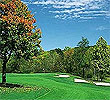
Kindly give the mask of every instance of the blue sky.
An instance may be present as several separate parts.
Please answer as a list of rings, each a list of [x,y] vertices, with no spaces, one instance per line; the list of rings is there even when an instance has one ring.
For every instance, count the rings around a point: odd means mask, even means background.
[[[41,44],[44,50],[48,50],[52,49],[59,48],[63,49],[65,46],[75,47],[82,37],[86,37],[89,40],[90,44],[88,45],[94,45],[97,41],[100,36],[103,36],[110,46],[110,0],[21,0],[25,3],[35,16],[35,19],[36,17],[38,27],[41,28],[42,32],[42,42]]]

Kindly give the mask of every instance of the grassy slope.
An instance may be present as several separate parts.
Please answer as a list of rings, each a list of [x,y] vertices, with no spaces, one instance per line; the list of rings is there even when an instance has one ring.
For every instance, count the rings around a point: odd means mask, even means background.
[[[97,86],[90,84],[74,83],[73,80],[74,77],[73,76],[69,78],[62,78],[52,77],[56,74],[8,74],[7,77],[8,82],[11,83],[17,83],[32,86],[44,87],[38,90],[29,92],[30,93],[24,92],[19,92],[15,91],[10,93],[0,94],[0,98],[5,99],[18,99],[16,98],[23,99],[28,99],[51,100],[75,100],[73,99],[82,100],[110,100],[110,87],[105,87]]]

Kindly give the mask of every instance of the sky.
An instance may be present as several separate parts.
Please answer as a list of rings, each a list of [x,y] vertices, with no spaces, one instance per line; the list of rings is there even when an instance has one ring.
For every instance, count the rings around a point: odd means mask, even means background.
[[[28,7],[31,12],[32,10],[32,13],[36,19],[37,21],[37,25],[42,31],[42,36],[41,41],[42,39],[41,46],[42,46],[44,50],[49,50],[57,48],[65,49],[63,48],[67,46],[72,47],[76,47],[79,41],[81,41],[82,37],[84,37],[88,39],[89,41],[89,45],[93,45],[96,43],[100,36],[102,36],[107,42],[110,46],[110,0],[22,0]]]

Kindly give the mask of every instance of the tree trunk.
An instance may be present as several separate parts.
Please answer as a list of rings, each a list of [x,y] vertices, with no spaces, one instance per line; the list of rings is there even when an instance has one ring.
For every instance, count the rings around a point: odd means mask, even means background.
[[[94,80],[96,80],[96,71],[94,67]]]
[[[83,78],[85,78],[85,72],[83,67]]]
[[[6,82],[6,61],[4,59],[2,69],[2,83],[5,84]]]
[[[102,83],[103,79],[101,76],[101,81]]]

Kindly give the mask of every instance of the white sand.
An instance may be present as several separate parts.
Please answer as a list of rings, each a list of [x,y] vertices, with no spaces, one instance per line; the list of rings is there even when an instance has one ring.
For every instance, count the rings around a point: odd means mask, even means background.
[[[110,83],[98,82],[93,82],[95,85],[100,86],[110,86]]]
[[[80,79],[74,79],[74,82],[79,83],[90,83],[88,81]]]
[[[67,78],[71,76],[67,75],[60,75],[58,76],[54,76],[57,77],[62,77]]]
[[[110,83],[98,82],[93,82],[95,85],[100,86],[110,86]],[[80,79],[74,79],[74,82],[79,83],[90,83],[88,81]]]

